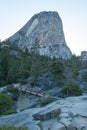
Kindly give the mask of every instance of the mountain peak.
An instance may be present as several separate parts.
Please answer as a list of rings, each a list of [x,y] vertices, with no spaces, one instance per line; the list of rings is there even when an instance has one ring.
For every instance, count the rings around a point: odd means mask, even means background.
[[[37,53],[41,55],[45,55],[52,58],[54,57],[57,58],[61,58],[66,59],[71,58],[71,54],[72,55],[70,50],[67,46],[66,44],[63,30],[62,21],[58,13],[54,11],[50,11],[48,12],[44,11],[37,14],[36,14],[28,21],[26,25],[11,37],[9,39],[11,43],[15,44],[19,47],[24,50],[27,48],[28,48],[29,52],[33,52]]]

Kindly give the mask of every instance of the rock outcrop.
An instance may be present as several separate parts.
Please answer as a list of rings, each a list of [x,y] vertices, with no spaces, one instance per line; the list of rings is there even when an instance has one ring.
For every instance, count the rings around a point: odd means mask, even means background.
[[[87,61],[87,51],[82,51],[81,54],[81,60],[83,61]]]
[[[83,95],[83,96],[74,97],[70,97],[62,99],[60,99],[43,107],[34,108],[23,111],[15,114],[3,116],[0,116],[0,125],[5,125],[22,126],[26,126],[30,129],[28,130],[87,130],[87,95]],[[38,118],[38,120],[34,120],[33,116],[38,115],[38,114],[41,115],[41,118]],[[51,114],[51,118],[49,117]],[[43,117],[43,121],[42,119]],[[45,119],[47,120],[44,120]]]
[[[66,44],[63,29],[62,22],[60,17],[57,12],[44,12],[46,11],[39,13],[35,15],[30,19],[25,26],[12,36],[8,39],[11,42],[9,43],[15,44],[19,47],[24,50],[27,48],[28,48],[29,52],[34,52],[41,55],[45,55],[52,58],[60,58],[67,59],[71,58],[71,54],[72,55],[70,50]]]
[[[45,121],[51,119],[58,117],[58,116],[60,113],[60,109],[58,108],[54,108],[54,107],[50,109],[47,108],[45,111],[41,111],[38,113],[33,115],[33,117],[37,120]]]

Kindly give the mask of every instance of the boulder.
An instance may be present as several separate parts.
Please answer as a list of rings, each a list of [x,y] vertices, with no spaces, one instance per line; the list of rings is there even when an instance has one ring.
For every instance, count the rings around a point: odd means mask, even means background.
[[[55,109],[54,107],[52,108],[47,108],[46,110],[42,111],[40,111],[40,112],[33,115],[34,118],[42,121],[50,119],[52,119],[59,116],[60,112],[60,109],[58,108]]]

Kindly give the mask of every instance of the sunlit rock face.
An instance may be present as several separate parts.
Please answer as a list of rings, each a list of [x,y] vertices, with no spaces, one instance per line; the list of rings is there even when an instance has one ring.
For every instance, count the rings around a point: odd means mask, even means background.
[[[67,59],[71,58],[72,55],[70,50],[67,46],[65,40],[63,29],[62,22],[60,17],[58,13],[57,12],[53,12],[49,11],[51,12],[41,12],[35,15],[28,21],[26,25],[11,37],[9,39],[11,43],[16,44],[16,45],[24,50],[27,48],[28,48],[29,52],[33,52],[37,53],[41,55],[45,55],[51,58],[60,58]]]

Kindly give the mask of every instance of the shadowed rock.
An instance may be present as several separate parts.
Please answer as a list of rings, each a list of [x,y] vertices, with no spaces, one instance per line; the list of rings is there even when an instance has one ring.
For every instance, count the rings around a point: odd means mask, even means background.
[[[56,117],[58,117],[58,116],[60,113],[60,109],[58,108],[49,108],[44,111],[40,111],[40,112],[33,115],[34,118],[38,120],[43,120],[41,121],[52,119]]]

